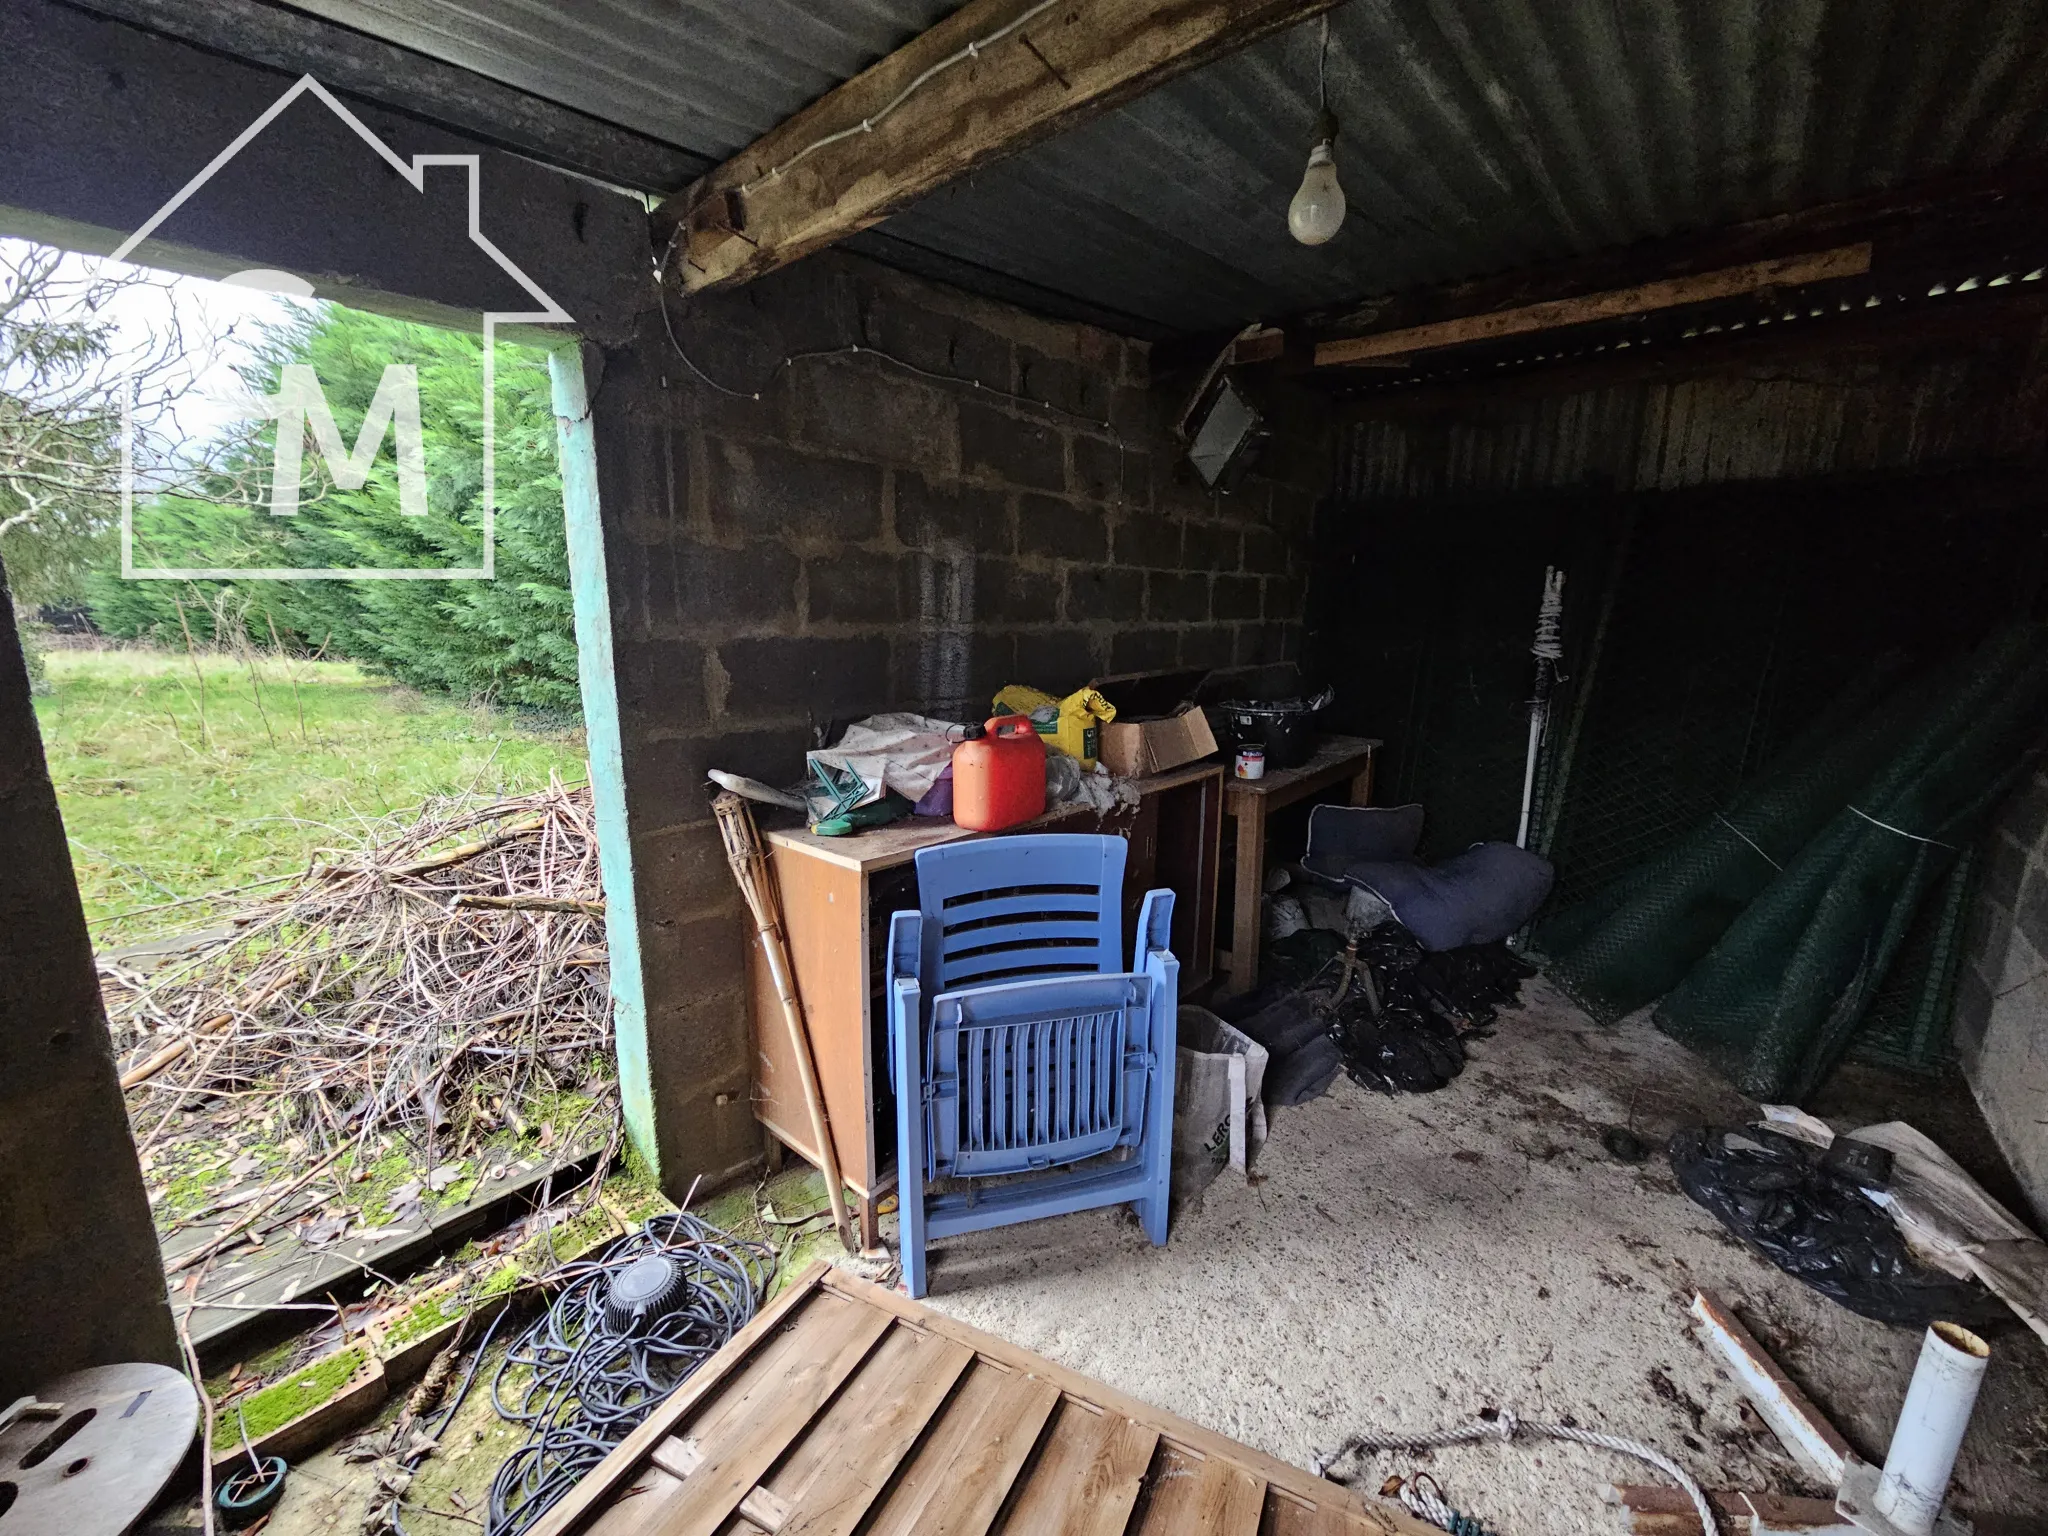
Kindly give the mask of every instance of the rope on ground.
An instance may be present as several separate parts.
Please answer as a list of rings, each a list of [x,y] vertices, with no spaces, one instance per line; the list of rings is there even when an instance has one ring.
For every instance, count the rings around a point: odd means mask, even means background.
[[[1491,1418],[1483,1417],[1464,1427],[1413,1434],[1358,1435],[1331,1452],[1319,1454],[1312,1465],[1316,1475],[1323,1476],[1344,1456],[1360,1452],[1433,1450],[1492,1441],[1508,1444],[1520,1433],[1572,1442],[1632,1457],[1658,1469],[1678,1484],[1693,1502],[1706,1536],[1720,1536],[1717,1522],[1702,1488],[1681,1466],[1654,1448],[1638,1441],[1568,1425],[1522,1420],[1506,1410]],[[1416,1513],[1447,1530],[1456,1529],[1418,1508]],[[1443,1505],[1443,1512],[1454,1520],[1466,1519]]]

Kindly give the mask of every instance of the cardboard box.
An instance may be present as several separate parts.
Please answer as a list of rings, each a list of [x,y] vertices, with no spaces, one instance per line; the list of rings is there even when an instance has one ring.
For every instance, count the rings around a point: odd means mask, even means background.
[[[1190,703],[1169,717],[1139,721],[1115,720],[1100,726],[1100,759],[1117,777],[1140,777],[1169,770],[1215,753],[1219,748],[1201,708]]]

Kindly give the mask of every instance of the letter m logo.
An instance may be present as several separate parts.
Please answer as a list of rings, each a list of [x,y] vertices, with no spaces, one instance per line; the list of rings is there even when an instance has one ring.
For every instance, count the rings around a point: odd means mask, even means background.
[[[283,367],[278,394],[264,398],[264,412],[277,420],[270,512],[277,516],[295,515],[299,510],[306,431],[308,426],[335,488],[345,491],[358,491],[366,484],[387,428],[394,435],[400,513],[419,518],[427,513],[425,465],[417,368],[409,364],[389,364],[384,369],[352,452],[346,452],[327,399],[311,365],[289,364]]]

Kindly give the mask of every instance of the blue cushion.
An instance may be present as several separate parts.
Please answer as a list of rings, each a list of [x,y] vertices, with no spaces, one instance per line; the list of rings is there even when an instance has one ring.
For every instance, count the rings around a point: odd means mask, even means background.
[[[1555,877],[1551,864],[1539,856],[1506,842],[1482,842],[1431,868],[1410,860],[1359,861],[1348,864],[1340,873],[1345,882],[1373,891],[1389,904],[1399,922],[1413,933],[1426,950],[1439,951],[1505,940],[1531,919],[1548,895]]]

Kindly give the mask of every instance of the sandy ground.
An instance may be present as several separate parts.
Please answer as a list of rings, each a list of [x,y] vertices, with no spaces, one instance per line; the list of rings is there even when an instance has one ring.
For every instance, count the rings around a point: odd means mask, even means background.
[[[1382,1098],[1343,1081],[1322,1101],[1277,1115],[1251,1185],[1225,1174],[1197,1205],[1178,1213],[1169,1246],[1155,1251],[1123,1213],[1096,1212],[950,1240],[933,1249],[932,1306],[1300,1465],[1359,1430],[1436,1428],[1467,1422],[1486,1407],[1608,1430],[1657,1445],[1710,1486],[1815,1493],[1689,1330],[1686,1308],[1695,1286],[1717,1290],[1865,1455],[1881,1454],[1918,1349],[1918,1335],[1857,1319],[1754,1257],[1681,1194],[1660,1156],[1635,1168],[1612,1162],[1599,1143],[1603,1127],[1626,1122],[1651,1141],[1692,1120],[1740,1121],[1749,1106],[1679,1047],[1643,1023],[1598,1030],[1538,982],[1453,1086],[1437,1095]],[[1624,1532],[1624,1513],[1600,1498],[1610,1481],[1658,1482],[1651,1468],[1571,1445],[1539,1443],[1392,1456],[1342,1467],[1375,1488],[1389,1471],[1431,1470],[1453,1503],[1507,1536]],[[2048,1528],[2048,1357],[2029,1333],[2001,1333],[1954,1494],[1987,1536]],[[492,1471],[518,1438],[476,1393],[407,1495],[410,1536],[471,1536]],[[356,1536],[375,1497],[375,1471],[328,1450],[300,1465],[266,1536]],[[152,1536],[180,1536],[198,1523],[188,1501],[149,1524]],[[1969,1117],[1930,1108],[1929,1132],[1966,1139]]]
[[[933,1248],[931,1305],[1299,1465],[1358,1431],[1451,1427],[1490,1407],[1607,1430],[1656,1445],[1710,1486],[1815,1493],[1689,1330],[1686,1307],[1696,1286],[1716,1290],[1865,1455],[1881,1455],[1920,1344],[1917,1334],[1859,1319],[1756,1258],[1681,1193],[1660,1155],[1635,1168],[1611,1160],[1598,1140],[1603,1126],[1626,1122],[1657,1143],[1683,1122],[1743,1117],[1748,1105],[1678,1046],[1642,1023],[1598,1030],[1539,981],[1453,1086],[1437,1095],[1384,1098],[1342,1080],[1324,1100],[1277,1115],[1251,1185],[1226,1174],[1176,1221],[1168,1247],[1155,1251],[1122,1212],[1096,1212],[950,1240]],[[1654,1470],[1602,1452],[1551,1442],[1374,1457],[1364,1475],[1375,1488],[1388,1471],[1431,1470],[1454,1505],[1512,1536],[1621,1531],[1623,1513],[1600,1500],[1605,1483],[1660,1481]],[[2048,1520],[2048,1363],[2031,1334],[2002,1333],[1959,1466],[1953,1497],[1967,1511]]]

